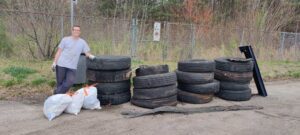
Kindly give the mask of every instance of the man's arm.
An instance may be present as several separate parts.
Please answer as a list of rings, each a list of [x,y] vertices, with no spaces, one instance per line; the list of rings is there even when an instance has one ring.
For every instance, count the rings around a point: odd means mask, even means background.
[[[90,59],[92,60],[96,57],[93,55],[89,52],[85,52],[85,55]]]
[[[60,57],[62,50],[61,48],[58,48],[57,52],[56,52],[54,60],[52,66],[52,70],[54,73],[56,69],[56,65],[59,57]]]
[[[58,58],[60,57],[62,50],[63,49],[59,48],[58,49],[55,55],[54,62],[52,63],[57,64]]]

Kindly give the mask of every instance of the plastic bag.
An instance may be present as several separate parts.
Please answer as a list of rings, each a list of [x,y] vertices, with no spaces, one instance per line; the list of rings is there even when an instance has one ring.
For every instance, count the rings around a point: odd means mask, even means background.
[[[86,87],[81,89],[78,91],[83,91],[84,95],[85,95],[83,103],[83,108],[86,109],[94,110],[95,109],[101,109],[100,102],[97,98],[97,88],[95,87]]]
[[[68,106],[65,111],[67,113],[71,114],[78,115],[83,105],[84,97],[83,91],[76,91],[72,96],[72,101]]]
[[[55,94],[57,95],[53,95],[49,97],[48,97],[44,103],[44,107],[43,110],[44,114],[48,119],[50,121],[54,119],[56,117],[63,113],[63,112],[72,101],[72,99],[69,95],[65,94]]]

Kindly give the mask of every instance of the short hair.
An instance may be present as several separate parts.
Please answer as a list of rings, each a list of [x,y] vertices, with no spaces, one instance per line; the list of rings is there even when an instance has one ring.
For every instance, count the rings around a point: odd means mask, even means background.
[[[79,27],[80,29],[80,25],[73,25],[72,29],[73,31],[74,27]]]

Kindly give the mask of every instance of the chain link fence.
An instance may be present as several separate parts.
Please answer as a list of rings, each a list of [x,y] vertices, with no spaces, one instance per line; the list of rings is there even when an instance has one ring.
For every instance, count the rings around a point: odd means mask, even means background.
[[[81,25],[82,31],[82,37],[88,41],[93,53],[100,55],[127,55],[139,60],[164,61],[176,61],[185,59],[202,58],[213,59],[217,57],[228,56],[243,56],[238,50],[238,47],[242,45],[252,45],[258,58],[262,60],[300,60],[299,47],[300,49],[300,33],[295,33],[272,31],[263,31],[255,29],[232,27],[224,27],[185,23],[169,22],[165,21],[161,22],[161,34],[160,41],[153,41],[153,33],[154,21],[147,21],[135,19],[130,20],[117,18],[109,18],[90,16],[76,16],[75,24]],[[26,13],[33,17],[46,17],[45,19],[52,17],[56,26],[49,32],[54,32],[55,38],[52,43],[54,46],[58,46],[54,41],[59,41],[62,37],[70,35],[70,16],[36,14]],[[15,18],[24,14],[8,14],[6,17],[6,29],[10,36],[15,40],[19,40],[18,38],[33,32],[31,28],[26,26],[31,23],[17,22]],[[39,37],[39,33],[45,33],[47,24],[42,25],[43,21],[35,19],[34,25],[39,26],[37,29],[37,38],[43,38],[42,34]]]

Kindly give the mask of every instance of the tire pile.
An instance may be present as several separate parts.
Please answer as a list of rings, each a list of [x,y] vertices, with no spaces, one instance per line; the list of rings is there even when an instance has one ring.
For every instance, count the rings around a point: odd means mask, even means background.
[[[101,105],[116,105],[124,103],[129,102],[131,98],[130,88],[131,82],[130,84],[131,72],[131,59],[130,57],[122,56],[98,56],[93,60],[88,60],[87,63],[87,78],[89,82],[89,84],[92,84],[97,83],[96,87],[98,91],[98,98],[100,101]]]
[[[136,77],[133,78],[133,86],[134,84],[133,95],[131,102],[132,104],[140,107],[149,108],[154,108],[164,106],[176,106],[177,104],[177,98],[176,79],[177,81],[176,74],[173,72],[169,72],[169,70],[168,65],[160,65],[156,66],[140,66],[136,71]]]
[[[252,81],[253,75],[253,70],[254,64],[252,60],[253,59],[235,58],[217,58],[219,59],[215,59],[216,67],[215,74],[215,78],[220,81],[220,90],[218,94],[216,95],[223,99],[227,100],[236,101],[245,101],[250,100],[251,96],[251,90],[249,86],[251,79]]]
[[[212,101],[214,94],[218,92],[219,88],[219,82],[216,80],[214,80],[215,61],[201,60],[193,59],[195,60],[191,60],[183,61],[178,62],[178,70],[176,70],[177,77],[178,81],[178,100],[183,102],[195,104],[200,104],[207,103],[211,101]]]

